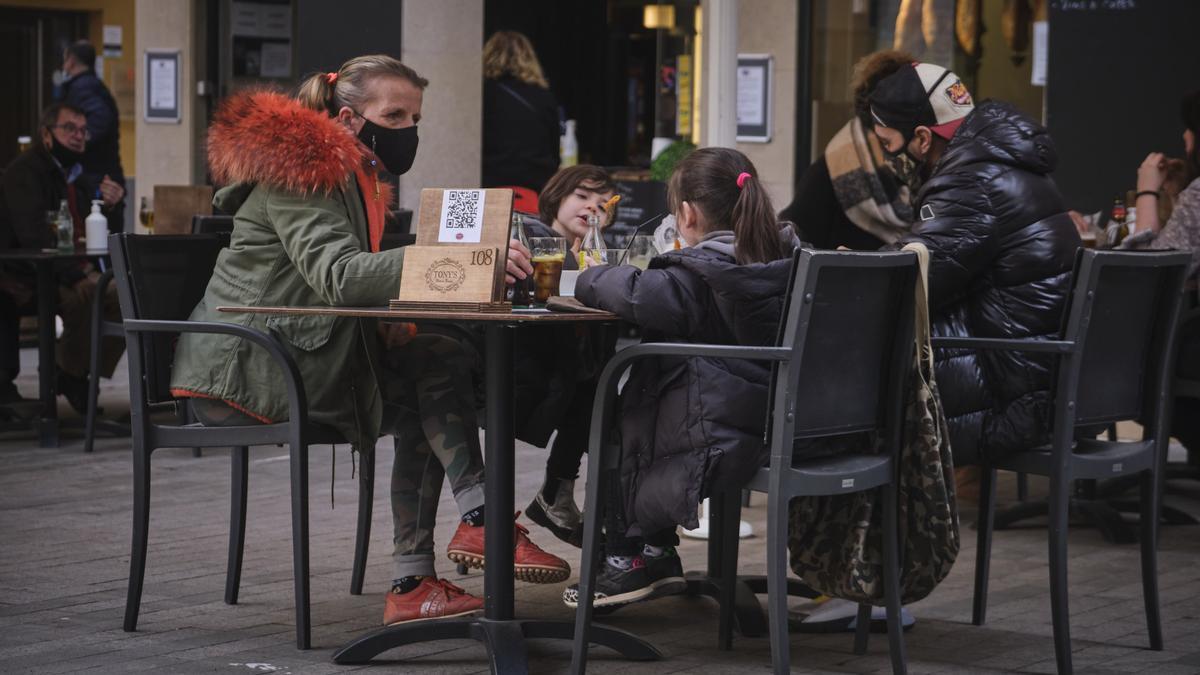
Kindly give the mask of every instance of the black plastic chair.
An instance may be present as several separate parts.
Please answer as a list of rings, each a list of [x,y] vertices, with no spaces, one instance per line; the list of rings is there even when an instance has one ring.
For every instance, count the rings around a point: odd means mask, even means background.
[[[203,296],[218,255],[229,237],[220,235],[123,235],[109,237],[115,277],[119,293],[128,352],[134,473],[134,503],[129,585],[123,630],[136,630],[147,552],[150,497],[150,461],[153,450],[163,447],[231,447],[232,483],[225,603],[237,604],[245,535],[249,445],[287,445],[290,449],[294,586],[297,648],[310,648],[308,513],[308,445],[346,443],[338,432],[308,422],[305,391],[294,360],[275,337],[234,323],[187,321],[188,315]],[[288,390],[289,421],[253,426],[205,427],[198,424],[159,424],[148,417],[153,406],[174,400],[168,387],[176,337],[184,332],[236,335],[267,350],[278,367]],[[374,448],[363,448],[361,460],[358,523],[351,593],[360,594],[369,542],[374,480]]]
[[[573,650],[572,673],[584,672],[591,616],[600,516],[599,500],[615,470],[620,451],[609,438],[618,381],[635,360],[663,356],[709,357],[780,362],[772,378],[769,426],[770,464],[753,478],[748,487],[768,493],[768,609],[772,659],[775,673],[788,673],[791,664],[786,601],[789,582],[787,578],[788,503],[794,496],[843,494],[882,487],[884,508],[885,581],[893,671],[905,672],[903,637],[901,633],[895,473],[902,428],[905,379],[912,362],[916,256],[911,253],[840,253],[805,250],[797,254],[778,347],[752,347],[681,344],[644,344],[622,350],[611,359],[600,377],[592,421],[578,605]],[[793,456],[797,440],[873,432],[877,432],[890,452],[877,455],[842,455],[811,460]],[[731,620],[736,576],[737,532],[724,537],[722,572],[722,633],[726,633]],[[856,649],[865,651],[867,623],[861,615]],[[723,503],[740,513],[740,493],[728,492]],[[736,528],[737,517],[724,519]]]
[[[197,214],[192,216],[192,234],[209,234],[232,233],[234,226],[234,216],[216,214],[210,215],[205,215]]]
[[[978,338],[934,338],[934,347],[1042,352],[1058,358],[1051,396],[1054,405],[1051,444],[982,463],[974,599],[972,620],[975,625],[984,624],[995,501],[996,469],[1049,476],[1049,555],[1051,608],[1058,673],[1073,673],[1070,647],[1067,572],[1068,515],[1073,481],[1141,473],[1140,541],[1143,591],[1151,649],[1163,649],[1157,579],[1157,533],[1160,507],[1161,465],[1165,458],[1171,382],[1182,286],[1189,259],[1189,254],[1081,250],[1076,263],[1065,323],[1060,339],[1043,341]],[[1125,442],[1077,437],[1079,428],[1103,426],[1123,420],[1139,420],[1145,429],[1142,440]]]

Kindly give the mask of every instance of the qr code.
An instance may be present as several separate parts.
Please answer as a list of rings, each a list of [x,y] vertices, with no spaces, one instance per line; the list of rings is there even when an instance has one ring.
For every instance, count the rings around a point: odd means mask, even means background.
[[[447,194],[444,217],[445,227],[449,229],[458,229],[463,228],[470,229],[478,226],[480,205],[482,192],[474,190],[449,190]]]

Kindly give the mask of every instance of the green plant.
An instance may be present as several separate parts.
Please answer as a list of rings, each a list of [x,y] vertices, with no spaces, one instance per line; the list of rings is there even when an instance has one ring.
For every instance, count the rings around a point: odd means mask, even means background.
[[[687,141],[675,141],[665,149],[651,162],[650,175],[653,180],[664,182],[668,181],[676,166],[682,159],[696,149],[695,145]]]

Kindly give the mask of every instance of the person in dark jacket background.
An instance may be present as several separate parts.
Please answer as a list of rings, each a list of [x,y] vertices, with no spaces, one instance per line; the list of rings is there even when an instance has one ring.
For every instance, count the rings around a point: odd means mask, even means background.
[[[126,183],[120,158],[119,139],[119,119],[118,110],[113,96],[95,71],[96,52],[94,46],[86,40],[80,40],[67,47],[64,53],[63,71],[66,76],[61,86],[61,100],[83,110],[86,115],[89,139],[81,161],[84,173],[91,183],[99,185],[106,177],[124,188]],[[123,204],[115,214],[118,223],[123,223]]]
[[[483,49],[483,126],[482,187],[516,186],[539,192],[559,166],[559,121],[558,104],[550,90],[532,46],[524,35],[510,31],[499,31],[489,38]]]
[[[929,291],[934,335],[1021,339],[1050,339],[1060,330],[1074,258],[1081,241],[1051,175],[1058,158],[1047,130],[1005,102],[985,101],[976,107],[968,90],[954,73],[934,64],[911,64],[881,81],[869,96],[874,129],[914,196],[912,233],[898,242],[921,241],[930,250]],[[979,457],[996,457],[1048,440],[1052,359],[1027,353],[1003,351],[938,350],[936,375],[949,423],[955,464],[971,463]]]
[[[90,210],[90,201],[98,194],[111,232],[120,231],[117,208],[125,197],[123,187],[109,179],[93,184],[83,172],[79,159],[86,152],[88,131],[84,110],[62,102],[49,105],[40,118],[38,143],[8,164],[0,181],[0,250],[54,248],[57,237],[46,224],[46,211],[57,211],[66,200],[77,238],[84,232],[84,221]],[[57,350],[58,378],[57,389],[78,412],[86,409],[92,298],[100,274],[85,261],[61,261],[55,269],[59,295],[58,311],[65,325]],[[0,403],[12,403],[21,400],[14,381],[19,373],[19,315],[35,313],[36,272],[26,264],[0,263]],[[102,344],[100,374],[110,378],[125,348],[121,338],[105,338]],[[120,320],[115,284],[109,286],[105,302],[106,319]]]
[[[698,504],[712,492],[737,488],[746,482],[768,457],[763,438],[770,365],[738,360],[666,357],[638,362],[631,371],[620,400],[621,465],[619,481],[609,481],[614,490],[605,495],[605,562],[596,580],[596,607],[613,606],[678,592],[685,588],[681,563],[674,550],[676,525],[696,528]],[[727,148],[702,148],[687,156],[677,167],[667,187],[670,205],[686,248],[653,258],[645,272],[628,265],[585,269],[576,283],[576,297],[585,304],[610,311],[641,326],[645,340],[767,346],[775,342],[791,267],[791,253],[799,244],[791,225],[778,223],[768,195],[752,163],[740,152]],[[563,600],[569,607],[578,604],[578,585],[564,589]]]

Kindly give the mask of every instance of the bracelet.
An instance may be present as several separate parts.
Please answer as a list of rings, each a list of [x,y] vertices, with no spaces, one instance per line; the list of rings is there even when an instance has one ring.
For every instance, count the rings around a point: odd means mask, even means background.
[[[1159,195],[1158,191],[1144,190],[1136,193],[1135,200],[1147,195],[1155,197],[1157,199]]]

